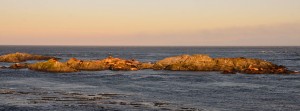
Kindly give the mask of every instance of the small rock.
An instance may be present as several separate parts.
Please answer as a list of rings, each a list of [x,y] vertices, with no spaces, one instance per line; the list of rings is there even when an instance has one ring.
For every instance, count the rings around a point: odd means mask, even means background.
[[[17,63],[13,64],[8,68],[13,69],[21,69],[28,68],[28,64],[26,63]]]
[[[222,71],[222,74],[234,74],[238,73],[234,70],[226,70]]]
[[[4,66],[0,66],[0,69],[6,69],[8,68]]]
[[[8,89],[0,89],[0,94],[14,94],[16,91]]]

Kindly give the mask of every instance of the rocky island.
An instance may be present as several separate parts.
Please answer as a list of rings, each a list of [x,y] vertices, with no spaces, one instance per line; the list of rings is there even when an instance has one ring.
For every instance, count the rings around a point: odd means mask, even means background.
[[[97,71],[106,70],[121,71],[119,70],[126,71],[134,71],[143,69],[152,68],[152,64],[148,63],[142,63],[138,61],[134,60],[128,60],[117,58],[111,57],[106,58],[101,60],[79,60],[75,58],[72,58],[68,60],[68,61],[64,63],[54,59],[50,59],[50,60],[44,62],[40,62],[28,65],[28,68],[32,70],[42,71],[49,72],[68,72],[87,71]]]
[[[220,71],[224,74],[246,73],[247,74],[290,74],[294,72],[295,71],[290,71],[284,66],[279,66],[270,62],[263,60],[259,59],[247,58],[240,57],[236,58],[212,58],[207,55],[195,54],[197,55],[182,55],[173,57],[169,57],[162,60],[158,61],[154,64],[153,69],[159,70],[163,70],[184,71]]]
[[[39,55],[35,55],[26,53],[15,52],[17,53],[8,54],[0,56],[0,62],[14,62],[12,63],[24,62],[28,60],[45,60],[54,59],[58,59],[58,58],[46,56]]]
[[[211,58],[210,56],[202,54],[190,55],[183,55],[165,58],[154,63],[146,62],[146,63],[138,61],[133,59],[129,60],[118,58],[111,57],[111,56],[101,60],[81,60],[74,58],[72,58],[65,62],[60,62],[57,58],[39,55],[35,55],[24,53],[17,53],[13,54],[9,54],[0,56],[0,62],[23,62],[27,60],[48,60],[46,61],[29,64],[25,63],[17,63],[13,64],[8,68],[15,69],[27,68],[31,70],[49,72],[64,73],[82,71],[99,71],[103,70],[124,71],[133,71],[145,69],[161,70],[182,71],[219,71],[225,74],[233,74],[237,73],[252,74],[294,74],[296,71],[290,71],[284,66],[277,65],[267,61],[259,59],[238,57],[239,58]]]

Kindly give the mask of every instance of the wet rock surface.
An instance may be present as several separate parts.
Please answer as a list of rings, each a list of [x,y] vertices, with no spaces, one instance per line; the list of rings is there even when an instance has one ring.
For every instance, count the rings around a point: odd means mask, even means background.
[[[16,62],[14,63],[20,62],[24,62],[28,60],[46,60],[53,59],[56,57],[51,57],[47,56],[37,55],[25,53],[15,52],[17,53],[8,54],[0,56],[0,62]]]
[[[8,68],[4,66],[0,66],[0,69],[6,69]]]
[[[21,69],[28,68],[28,63],[16,63],[14,64],[13,64],[8,68],[13,69]]]

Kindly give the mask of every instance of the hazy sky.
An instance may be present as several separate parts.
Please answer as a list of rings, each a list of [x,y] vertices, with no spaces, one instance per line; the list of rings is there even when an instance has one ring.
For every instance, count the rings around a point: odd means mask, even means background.
[[[235,46],[244,45],[249,46],[295,45],[300,46],[300,0],[0,0],[0,45],[115,45],[170,46]]]

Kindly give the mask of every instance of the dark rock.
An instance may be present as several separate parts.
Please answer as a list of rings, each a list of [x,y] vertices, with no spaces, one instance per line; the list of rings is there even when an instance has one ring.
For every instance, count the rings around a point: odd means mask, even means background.
[[[16,91],[8,89],[0,89],[0,94],[12,94],[16,93]]]
[[[121,105],[127,105],[129,103],[123,102],[118,103]]]
[[[154,106],[158,106],[159,107],[167,105],[169,105],[169,103],[159,102],[154,102]]]
[[[8,68],[13,69],[21,69],[28,68],[28,64],[26,63],[17,63],[13,64]]]
[[[238,73],[234,70],[224,70],[223,69],[222,74],[235,74]]]
[[[0,69],[6,69],[8,68],[4,66],[0,66]]]
[[[300,74],[300,72],[298,71],[291,71],[290,74]]]
[[[0,62],[16,62],[14,63],[20,62],[24,62],[28,60],[45,60],[54,59],[58,59],[58,58],[46,56],[39,55],[35,55],[26,53],[22,53],[16,52],[17,53],[8,54],[0,56]]]

